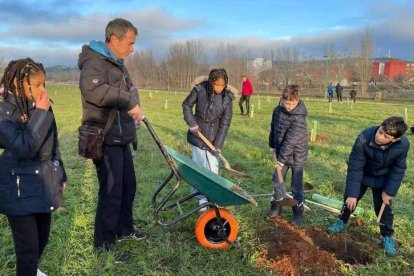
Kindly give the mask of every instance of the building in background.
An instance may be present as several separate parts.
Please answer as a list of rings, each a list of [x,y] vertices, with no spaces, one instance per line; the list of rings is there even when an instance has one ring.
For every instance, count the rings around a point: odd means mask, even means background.
[[[408,62],[403,60],[392,58],[380,58],[374,60],[373,63],[372,78],[376,80],[381,79],[379,78],[384,78],[389,81],[394,82],[398,78],[407,74],[407,69],[414,70],[413,62]]]

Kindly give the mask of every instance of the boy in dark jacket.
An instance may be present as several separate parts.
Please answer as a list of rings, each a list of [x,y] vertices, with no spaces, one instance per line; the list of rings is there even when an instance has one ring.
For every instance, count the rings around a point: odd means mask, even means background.
[[[267,214],[268,219],[281,214],[281,206],[280,202],[285,196],[283,182],[289,169],[292,171],[292,182],[291,182],[293,197],[299,203],[292,207],[294,216],[293,217],[292,223],[296,225],[300,225],[304,218],[304,209],[303,202],[304,198],[303,189],[303,172],[304,166],[307,160],[308,144],[308,136],[306,120],[307,110],[303,101],[299,99],[299,85],[289,85],[284,90],[279,105],[274,109],[273,113],[269,138],[269,146],[272,152],[276,155],[277,161],[272,179],[272,184],[274,189],[274,193],[271,199],[271,209]],[[278,176],[278,170],[281,174],[281,180]]]
[[[396,255],[395,243],[392,237],[393,231],[393,215],[391,205],[391,199],[396,195],[404,176],[405,171],[407,167],[406,160],[409,148],[409,140],[403,135],[408,128],[402,117],[389,117],[379,126],[370,127],[362,132],[357,138],[350,154],[346,182],[346,187],[344,197],[344,204],[339,217],[335,224],[326,230],[330,233],[337,233],[344,230],[351,214],[355,209],[359,201],[364,195],[368,187],[372,189],[374,205],[374,209],[377,216],[383,203],[386,205],[381,220],[380,231],[383,238],[383,244],[385,248],[385,253],[390,256]]]

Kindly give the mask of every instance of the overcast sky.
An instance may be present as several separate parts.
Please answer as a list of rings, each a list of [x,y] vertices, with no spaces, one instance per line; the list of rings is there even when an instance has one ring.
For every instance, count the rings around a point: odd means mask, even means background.
[[[116,17],[122,17],[131,21],[138,29],[139,33],[135,50],[152,49],[159,56],[163,56],[170,45],[176,42],[188,40],[201,40],[207,53],[214,53],[216,46],[220,43],[231,43],[251,51],[255,57],[259,57],[264,50],[288,46],[298,48],[301,55],[322,58],[325,46],[329,43],[334,43],[336,51],[341,52],[353,43],[358,43],[364,29],[368,26],[373,27],[374,37],[374,57],[387,56],[390,50],[392,57],[414,60],[414,0],[390,0],[386,1],[362,0],[279,0],[245,0],[233,1],[229,0],[187,1],[180,0],[162,1],[141,0],[137,1],[121,0],[110,0],[94,1],[72,0],[67,1],[55,0],[31,1],[16,0],[10,1],[0,0],[0,56],[7,61],[28,56],[42,62],[47,66],[59,64],[73,66],[77,64],[77,57],[82,45],[93,39],[104,40],[104,30],[107,22]]]

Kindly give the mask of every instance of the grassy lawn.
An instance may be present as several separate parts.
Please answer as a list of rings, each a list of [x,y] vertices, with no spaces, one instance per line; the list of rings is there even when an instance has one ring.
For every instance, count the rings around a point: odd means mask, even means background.
[[[259,208],[249,205],[232,206],[228,208],[239,222],[239,238],[242,248],[222,251],[203,249],[195,239],[193,232],[198,213],[168,228],[164,228],[154,223],[151,197],[157,186],[169,173],[169,168],[144,125],[138,130],[139,148],[135,161],[138,189],[134,206],[135,226],[147,230],[149,238],[141,242],[125,241],[117,244],[116,252],[126,250],[131,252],[133,259],[126,263],[115,264],[113,253],[96,253],[92,247],[94,218],[98,186],[93,163],[77,156],[77,131],[81,117],[80,93],[77,87],[49,84],[48,90],[53,102],[58,125],[61,150],[69,180],[63,210],[53,215],[52,233],[39,268],[50,275],[271,275],[271,271],[257,263],[257,258],[269,244],[262,241],[258,234],[268,222],[262,216],[269,207],[269,197],[258,198]],[[342,104],[334,102],[330,114],[328,104],[324,99],[304,98],[308,111],[308,129],[310,130],[314,120],[318,122],[317,141],[309,145],[309,161],[305,169],[305,180],[315,186],[314,192],[337,199],[342,197],[347,167],[346,162],[353,143],[359,132],[372,125],[377,125],[388,116],[395,115],[404,116],[404,108],[407,108],[409,126],[414,124],[414,106],[410,105],[364,101],[352,105],[346,101]],[[270,193],[273,163],[268,147],[268,134],[272,111],[277,102],[275,97],[253,95],[251,102],[254,106],[254,117],[250,118],[240,116],[236,98],[232,124],[222,153],[236,169],[254,175],[253,179],[236,178],[221,170],[221,175],[239,185],[250,194]],[[396,238],[399,243],[400,255],[394,258],[386,258],[378,245],[372,252],[372,262],[364,266],[342,266],[341,271],[347,275],[406,275],[412,273],[414,264],[414,187],[413,150],[409,153],[407,173],[402,186],[393,202],[394,206]],[[145,114],[164,144],[188,156],[191,151],[186,141],[186,125],[183,119],[181,104],[187,93],[141,91],[141,100]],[[362,217],[366,224],[360,227],[352,226],[347,228],[347,236],[360,238],[362,242],[370,243],[379,236],[379,228],[371,223],[375,220],[370,191],[359,205],[366,210]],[[0,275],[12,275],[15,270],[15,260],[11,234],[5,217],[0,215]],[[307,212],[303,228],[329,226],[335,219],[335,215],[309,205],[311,211]],[[190,192],[190,185],[183,184],[176,195],[181,198]],[[414,143],[414,135],[408,134],[409,142]],[[286,212],[286,220],[291,218],[291,212]],[[194,199],[190,207],[198,205]]]

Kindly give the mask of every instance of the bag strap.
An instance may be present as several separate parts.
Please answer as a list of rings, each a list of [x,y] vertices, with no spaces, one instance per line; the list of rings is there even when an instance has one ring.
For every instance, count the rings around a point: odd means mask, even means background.
[[[112,109],[109,116],[108,120],[103,131],[103,137],[105,137],[113,123],[117,112],[117,109]]]

